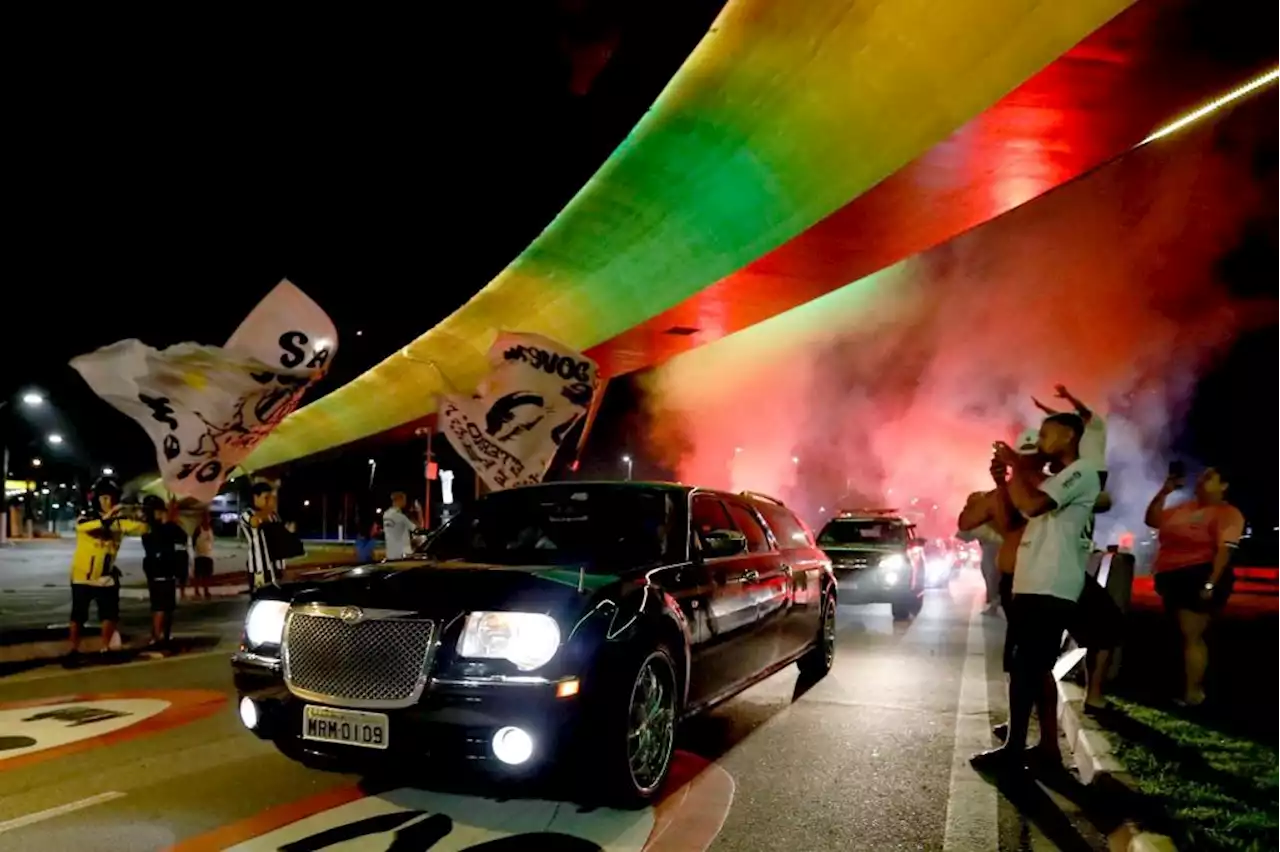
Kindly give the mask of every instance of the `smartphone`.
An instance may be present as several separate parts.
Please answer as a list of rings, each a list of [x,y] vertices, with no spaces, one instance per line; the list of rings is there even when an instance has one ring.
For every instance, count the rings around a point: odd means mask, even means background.
[[[1181,479],[1185,477],[1186,473],[1185,463],[1180,460],[1175,460],[1170,462],[1168,472],[1168,476],[1171,478]]]

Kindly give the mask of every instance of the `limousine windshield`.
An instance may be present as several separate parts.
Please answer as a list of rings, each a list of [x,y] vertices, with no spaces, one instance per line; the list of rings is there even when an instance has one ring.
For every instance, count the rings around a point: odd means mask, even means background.
[[[682,492],[633,484],[567,484],[540,486],[490,493],[453,520],[425,545],[423,555],[436,561],[518,565],[582,566],[589,572],[609,573],[620,568],[632,568],[683,560],[686,552],[686,523]]]

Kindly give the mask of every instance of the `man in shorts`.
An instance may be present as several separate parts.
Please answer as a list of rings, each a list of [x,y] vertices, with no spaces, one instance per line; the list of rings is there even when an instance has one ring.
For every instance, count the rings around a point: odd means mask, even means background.
[[[1001,747],[972,756],[974,767],[987,772],[1025,767],[1028,731],[1032,709],[1038,706],[1041,731],[1041,747],[1050,751],[1057,748],[1056,691],[1051,671],[1061,648],[1063,634],[1072,623],[1085,583],[1089,549],[1086,541],[1095,504],[1102,490],[1097,465],[1080,458],[1080,444],[1085,425],[1078,415],[1068,413],[1049,416],[1041,426],[1037,444],[1040,455],[1056,472],[1041,482],[1035,468],[1007,444],[997,443],[991,467],[1001,505],[1010,505],[1028,521],[1018,546],[1012,589],[1010,628],[1015,632],[1009,684],[1010,721],[1006,741]]]
[[[119,579],[115,561],[123,535],[141,535],[148,531],[147,523],[123,517],[119,501],[121,490],[113,480],[103,478],[94,483],[88,507],[76,522],[76,542],[71,568],[72,608],[69,628],[70,648],[67,662],[74,662],[79,656],[82,631],[92,605],[96,605],[101,625],[102,650],[107,651],[115,634],[119,611]]]

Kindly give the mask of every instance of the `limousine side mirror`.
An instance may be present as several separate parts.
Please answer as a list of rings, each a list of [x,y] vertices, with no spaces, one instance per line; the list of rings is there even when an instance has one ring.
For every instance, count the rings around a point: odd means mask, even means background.
[[[429,530],[422,528],[416,528],[411,533],[411,543],[415,552],[420,552],[426,549],[436,537],[439,532],[439,528],[433,530]]]
[[[721,558],[739,555],[747,551],[747,539],[742,533],[731,530],[713,530],[703,536],[704,551],[703,558]]]

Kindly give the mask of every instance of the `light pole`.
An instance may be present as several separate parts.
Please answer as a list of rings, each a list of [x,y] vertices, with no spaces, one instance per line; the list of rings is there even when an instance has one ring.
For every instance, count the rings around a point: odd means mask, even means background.
[[[627,468],[626,481],[631,481],[633,472],[633,458],[628,454],[622,456],[622,462],[625,463]]]
[[[9,451],[7,435],[0,439],[0,545],[7,543],[9,515],[7,495],[7,487],[9,472]],[[22,405],[28,408],[37,408],[43,405],[45,401],[44,396],[36,391],[25,391],[20,399]],[[10,406],[10,399],[0,400],[0,413]]]

